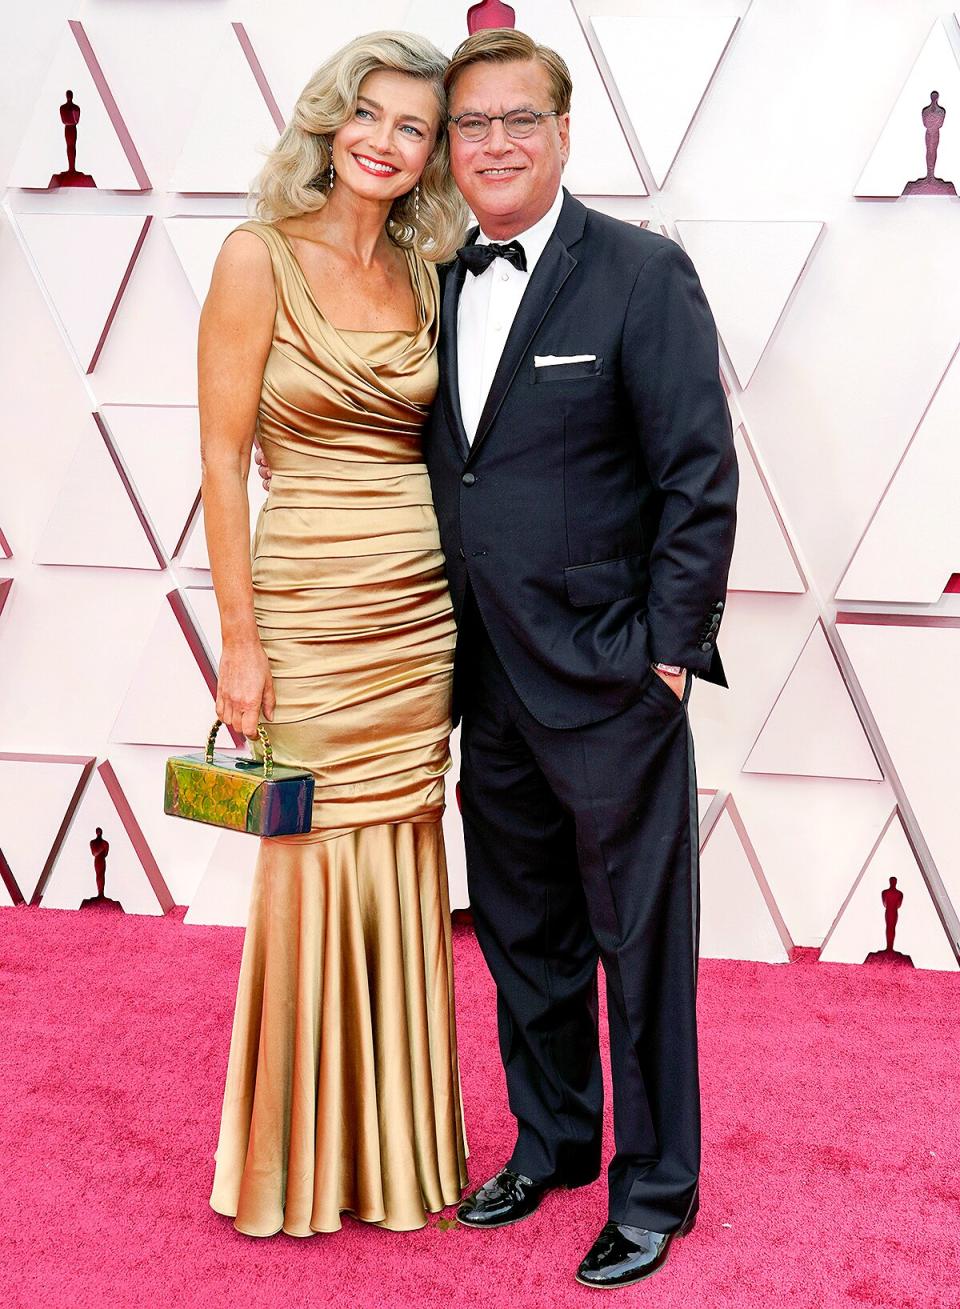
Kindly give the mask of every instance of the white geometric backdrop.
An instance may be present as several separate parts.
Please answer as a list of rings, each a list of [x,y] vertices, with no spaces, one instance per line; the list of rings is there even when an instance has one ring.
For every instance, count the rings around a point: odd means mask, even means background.
[[[692,254],[716,315],[741,468],[740,525],[721,643],[731,690],[696,684],[691,702],[701,793],[703,954],[787,962],[794,947],[823,947],[823,958],[859,962],[884,946],[884,890],[894,875],[903,894],[895,945],[919,967],[957,968],[960,898],[960,696],[960,566],[960,268],[955,195],[902,195],[926,171],[923,111],[935,89],[942,108],[935,176],[960,186],[960,29],[955,15],[926,0],[879,7],[869,0],[514,0],[518,26],[563,52],[575,76],[573,152],[565,183],[589,204],[664,232]],[[110,844],[106,891],[130,912],[159,913],[186,903],[188,922],[243,922],[256,841],[163,816],[163,763],[169,752],[202,747],[212,712],[219,635],[200,518],[194,355],[199,308],[220,241],[245,214],[243,194],[311,70],[354,34],[385,27],[420,29],[448,51],[465,35],[467,0],[355,0],[349,7],[296,0],[195,0],[189,6],[154,0],[50,0],[7,13],[0,67],[0,393],[4,398],[0,513],[0,902],[75,907],[96,892],[90,843],[99,825]],[[76,165],[97,187],[46,189],[67,163],[59,107],[69,86],[81,111]],[[447,814],[453,903],[465,903],[461,841],[454,802]],[[252,519],[261,493],[251,482]]]

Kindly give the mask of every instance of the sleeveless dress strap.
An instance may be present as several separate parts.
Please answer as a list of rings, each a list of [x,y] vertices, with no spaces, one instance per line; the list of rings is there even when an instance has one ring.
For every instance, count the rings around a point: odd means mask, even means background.
[[[267,247],[270,252],[275,269],[285,267],[285,261],[290,258],[290,251],[280,233],[271,224],[253,218],[236,227],[233,231],[247,231],[257,236]]]

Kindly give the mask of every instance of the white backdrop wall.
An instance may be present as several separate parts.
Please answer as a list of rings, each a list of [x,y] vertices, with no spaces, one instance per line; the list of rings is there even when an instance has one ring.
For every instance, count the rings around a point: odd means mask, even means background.
[[[518,25],[562,50],[575,74],[573,155],[566,183],[589,204],[663,231],[691,252],[716,313],[742,471],[741,524],[721,642],[731,691],[698,683],[691,702],[701,788],[704,954],[787,961],[794,946],[824,946],[824,957],[859,962],[885,944],[882,893],[894,875],[904,893],[896,942],[918,967],[956,968],[960,874],[955,808],[960,772],[960,595],[945,590],[959,568],[960,267],[956,258],[957,197],[900,193],[925,171],[922,111],[935,88],[945,109],[936,174],[960,186],[960,29],[954,14],[927,0],[879,6],[872,0],[668,0],[514,0]],[[242,922],[256,842],[164,818],[160,802],[165,755],[202,744],[212,713],[218,634],[196,503],[199,482],[193,352],[199,307],[218,242],[244,212],[243,190],[313,67],[353,34],[386,26],[418,28],[448,50],[466,33],[465,1],[356,0],[351,6],[267,0],[46,0],[7,7],[0,82],[0,390],[5,398],[0,498],[0,901],[75,907],[95,890],[89,843],[99,825],[110,842],[106,891],[134,913],[188,904],[187,921]],[[81,108],[77,165],[98,187],[46,189],[66,162],[57,108],[70,85]],[[447,818],[454,904],[466,901],[455,804]]]

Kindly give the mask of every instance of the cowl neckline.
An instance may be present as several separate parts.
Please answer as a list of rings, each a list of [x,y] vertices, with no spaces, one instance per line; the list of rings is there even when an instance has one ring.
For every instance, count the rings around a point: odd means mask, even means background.
[[[278,227],[271,225],[280,238],[282,247],[294,269],[295,274],[311,306],[326,328],[340,339],[345,347],[366,363],[376,366],[386,366],[397,362],[415,345],[427,323],[427,306],[419,262],[409,249],[401,248],[406,262],[408,274],[415,301],[419,327],[412,329],[347,329],[336,327],[319,304],[289,236]],[[360,350],[351,342],[350,337],[361,337],[367,349]]]

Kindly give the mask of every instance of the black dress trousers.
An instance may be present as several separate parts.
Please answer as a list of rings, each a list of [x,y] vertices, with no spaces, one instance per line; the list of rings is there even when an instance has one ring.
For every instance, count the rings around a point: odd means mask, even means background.
[[[478,940],[497,986],[499,1036],[509,1100],[519,1130],[510,1166],[538,1181],[550,1177],[573,1184],[589,1181],[600,1172],[603,1094],[598,1044],[597,963],[602,960],[606,980],[614,1105],[615,1153],[608,1170],[610,1219],[665,1233],[679,1228],[695,1201],[700,1163],[700,1113],[695,1009],[699,927],[698,822],[693,748],[686,707],[691,677],[682,702],[653,671],[634,704],[597,724],[571,729],[547,729],[532,716],[513,689],[471,598],[459,640],[457,682],[463,719],[461,783],[469,891]]]

